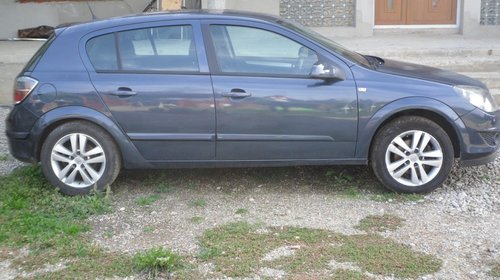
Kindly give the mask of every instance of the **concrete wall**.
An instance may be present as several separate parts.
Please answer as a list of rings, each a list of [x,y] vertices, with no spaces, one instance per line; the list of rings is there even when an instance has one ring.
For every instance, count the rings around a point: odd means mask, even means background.
[[[481,11],[481,1],[477,0],[462,0],[462,9],[460,12],[462,17],[462,21],[461,32],[464,36],[477,37],[485,37],[500,36],[500,25],[480,25]]]
[[[279,0],[202,0],[202,9],[227,9],[247,11],[256,12],[266,13],[268,14],[279,15]]]
[[[70,2],[32,3],[19,4],[14,0],[0,0],[0,39],[17,37],[17,30],[42,25],[56,26],[63,23],[89,21],[92,17],[86,2]],[[111,0],[107,1],[88,1],[95,15],[99,18],[104,18],[141,12],[144,7],[149,3],[149,0]]]

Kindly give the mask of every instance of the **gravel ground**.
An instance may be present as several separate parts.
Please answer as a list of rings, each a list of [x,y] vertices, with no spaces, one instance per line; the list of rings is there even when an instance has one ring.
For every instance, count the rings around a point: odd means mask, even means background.
[[[233,221],[259,222],[269,226],[295,226],[326,229],[345,234],[361,233],[353,227],[367,215],[390,213],[405,219],[405,225],[398,230],[385,232],[383,235],[410,246],[416,250],[432,254],[443,260],[443,267],[438,273],[426,276],[421,279],[493,279],[487,275],[492,262],[500,260],[500,153],[495,162],[485,166],[466,168],[455,167],[443,187],[415,202],[405,202],[395,201],[377,202],[364,197],[355,199],[341,196],[337,193],[315,188],[302,179],[301,168],[296,168],[290,177],[285,176],[279,186],[258,185],[244,179],[248,169],[216,170],[211,182],[190,188],[173,186],[168,192],[160,194],[160,199],[149,206],[141,206],[137,203],[136,198],[154,194],[154,188],[146,183],[152,176],[161,175],[157,172],[123,171],[115,184],[114,205],[116,211],[110,214],[94,217],[90,220],[94,229],[89,235],[95,243],[111,251],[124,252],[133,252],[161,245],[181,253],[197,254],[197,238],[207,229]],[[370,177],[366,184],[376,184],[368,168],[346,167],[350,174]],[[6,174],[20,164],[9,156],[6,160],[0,161],[0,174]],[[179,173],[195,177],[201,172],[201,179],[210,178],[210,171],[187,170]],[[0,136],[0,155],[8,154],[5,137],[3,132]],[[203,207],[192,206],[195,199],[204,199]],[[0,118],[4,118],[9,110],[0,107]],[[235,214],[236,210],[242,208],[249,211],[245,214]],[[201,217],[201,223],[192,222],[192,217]],[[258,175],[267,176],[268,172],[254,171]],[[0,130],[4,131],[3,121]]]

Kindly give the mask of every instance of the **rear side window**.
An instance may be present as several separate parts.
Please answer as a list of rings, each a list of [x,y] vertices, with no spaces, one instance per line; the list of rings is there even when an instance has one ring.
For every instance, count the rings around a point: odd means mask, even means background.
[[[93,38],[89,40],[86,46],[87,52],[90,60],[92,64],[97,71],[107,71],[118,70],[117,52],[115,42],[115,38],[114,34],[108,34]]]
[[[199,72],[199,68],[192,27],[188,25],[172,26],[149,28],[132,30],[99,36],[88,41],[86,47],[89,58],[96,71],[156,71],[179,72]]]
[[[164,27],[142,29],[120,32],[118,34],[118,44],[120,52],[121,62],[123,70],[169,71],[178,71],[182,72],[199,71],[196,49],[191,26],[170,26]]]

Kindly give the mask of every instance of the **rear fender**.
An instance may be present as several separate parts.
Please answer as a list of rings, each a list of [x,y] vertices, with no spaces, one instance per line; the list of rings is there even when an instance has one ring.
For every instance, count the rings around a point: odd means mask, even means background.
[[[41,147],[48,132],[57,125],[66,122],[74,120],[85,120],[99,126],[109,133],[119,148],[121,152],[123,163],[123,167],[128,169],[137,168],[146,168],[150,166],[141,155],[127,136],[111,119],[100,112],[86,107],[78,106],[67,106],[54,109],[42,115],[35,124],[32,130],[31,135],[33,142],[36,143],[34,156],[35,154],[39,160],[39,158]]]

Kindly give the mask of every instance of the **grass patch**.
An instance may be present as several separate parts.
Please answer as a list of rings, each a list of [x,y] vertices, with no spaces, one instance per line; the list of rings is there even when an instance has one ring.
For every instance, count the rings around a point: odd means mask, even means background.
[[[393,231],[397,229],[403,225],[404,219],[394,215],[388,214],[382,215],[370,215],[362,219],[359,223],[355,228],[368,232],[382,232],[388,230]]]
[[[437,272],[441,266],[441,261],[429,255],[413,251],[409,246],[396,243],[393,241],[374,234],[363,235],[345,236],[341,246],[332,248],[331,253],[335,260],[342,262],[355,262],[362,270],[381,275],[392,275],[402,278],[416,278],[423,275]]]
[[[203,217],[195,216],[190,218],[190,222],[194,224],[200,224],[206,219]]]
[[[200,239],[201,249],[199,259],[215,264],[216,277],[248,277],[257,273],[259,268],[266,267],[285,270],[292,279],[301,275],[314,275],[318,272],[329,269],[328,264],[332,259],[342,262],[352,262],[359,266],[364,271],[384,276],[409,277],[416,277],[435,272],[441,267],[441,261],[431,256],[413,251],[409,247],[374,234],[348,236],[325,230],[293,227],[272,227],[263,233],[256,230],[260,227],[242,222],[233,223],[206,231]],[[288,255],[269,261],[262,260],[266,254],[278,248],[293,245],[297,248],[292,255]],[[334,271],[343,275],[348,272]],[[349,278],[332,278],[336,279],[351,279]]]
[[[155,192],[158,193],[162,194],[171,192],[173,188],[172,187],[172,186],[164,182],[160,182],[162,183],[157,184],[155,188]]]
[[[143,228],[143,232],[148,233],[149,233],[153,232],[156,228],[153,226],[146,226]]]
[[[65,264],[65,268],[57,271],[38,274],[33,278],[38,279],[56,280],[61,279],[99,279],[115,277],[126,277],[134,273],[132,258],[126,255],[116,254],[106,252],[99,248],[80,243],[84,247],[76,248],[77,256],[73,253],[69,251],[72,247],[50,251],[46,250],[40,254],[36,254],[28,258],[28,264],[25,259],[19,266],[23,268],[24,271],[44,268],[46,263],[55,263],[55,260],[67,259],[68,263]]]
[[[249,211],[247,209],[243,208],[238,208],[235,212],[235,214],[240,215],[244,215],[249,213]]]
[[[98,247],[94,246],[82,235],[91,229],[86,220],[89,216],[111,212],[110,190],[105,193],[94,193],[88,196],[79,196],[71,197],[62,195],[53,188],[45,179],[39,166],[28,166],[16,170],[7,177],[0,177],[0,248],[18,248],[25,247],[29,249],[29,254],[12,262],[20,270],[28,272],[43,268],[48,264],[55,264],[65,259],[65,266],[61,271],[37,273],[35,278],[44,279],[67,279],[86,278],[91,279],[116,276],[125,277],[131,274],[131,258],[124,255],[106,253]]]
[[[355,199],[361,198],[363,194],[359,188],[354,186],[352,186],[345,189],[340,190],[339,193],[340,195],[348,198]]]
[[[488,274],[493,277],[500,277],[500,261],[496,261],[491,267],[491,269]]]
[[[9,156],[5,154],[1,155],[0,156],[0,161],[7,161],[9,158]]]
[[[7,177],[0,177],[0,245],[15,246],[22,246],[34,243],[53,243],[55,239],[71,238],[89,230],[89,226],[83,221],[91,215],[107,213],[111,209],[110,204],[109,193],[97,193],[87,196],[78,196],[74,197],[64,196],[57,192],[52,186],[48,184],[43,176],[39,167],[29,166],[17,170]]]
[[[370,278],[366,276],[361,272],[343,269],[339,269],[334,271],[333,275],[329,278],[327,279],[334,280],[369,280]]]
[[[193,199],[189,202],[189,206],[194,207],[200,208],[205,207],[207,203],[205,199],[203,198],[195,198],[197,199]]]
[[[135,202],[137,205],[144,206],[152,205],[154,203],[161,198],[160,197],[159,195],[149,195],[147,196],[139,197],[135,199]]]
[[[133,261],[135,267],[139,270],[145,273],[150,277],[155,278],[163,273],[170,273],[182,267],[182,258],[178,255],[170,251],[160,247],[150,249],[144,252],[138,253],[134,256]]]

